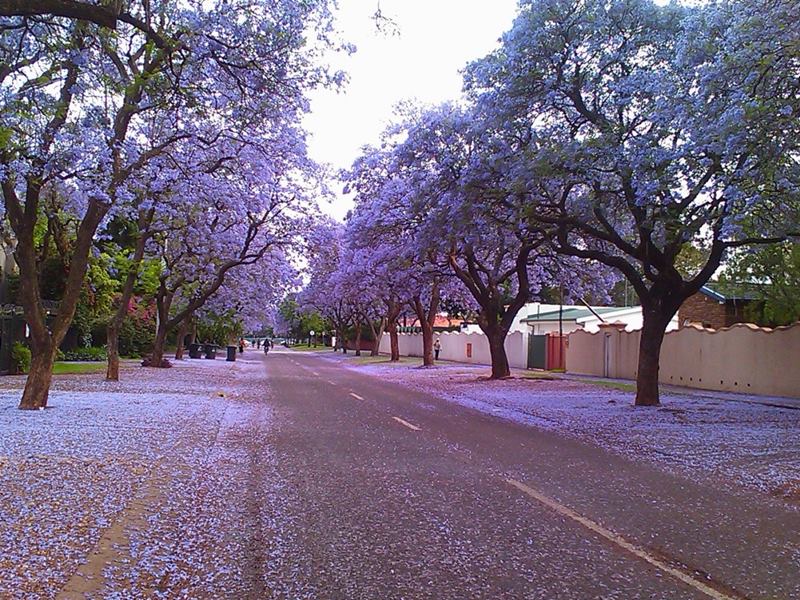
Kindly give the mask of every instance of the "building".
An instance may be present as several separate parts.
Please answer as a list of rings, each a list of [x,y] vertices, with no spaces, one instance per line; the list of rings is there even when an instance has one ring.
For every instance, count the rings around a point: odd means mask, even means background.
[[[519,332],[526,335],[532,333],[531,328],[524,320],[531,315],[536,315],[559,310],[559,304],[546,304],[538,302],[531,302],[524,305],[518,312],[514,321],[509,329],[509,333]],[[464,333],[482,333],[480,327],[475,323],[464,321],[461,325],[461,331]],[[562,305],[563,310],[584,308],[583,306],[573,305]],[[559,331],[557,327],[555,331]]]
[[[717,283],[708,283],[692,296],[685,300],[678,313],[678,319],[681,327],[689,325],[700,325],[707,328],[719,329],[725,327],[729,327],[735,324],[748,321],[745,312],[746,307],[759,299],[759,294],[757,289],[727,286]]]
[[[558,333],[560,329],[565,334],[580,330],[591,332],[598,332],[602,323],[617,323],[624,324],[627,331],[639,329],[644,325],[641,306],[627,307],[587,307],[564,307],[559,318],[559,310],[530,314],[520,320],[529,327],[530,334],[541,335],[549,333]],[[676,315],[667,327],[667,332],[679,328],[679,321]]]

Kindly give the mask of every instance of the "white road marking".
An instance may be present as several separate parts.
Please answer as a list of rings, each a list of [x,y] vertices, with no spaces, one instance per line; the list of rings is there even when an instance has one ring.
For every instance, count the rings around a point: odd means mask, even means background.
[[[398,417],[394,416],[392,418],[401,424],[410,429],[414,431],[419,431],[422,430],[418,427]]]
[[[349,395],[358,400],[364,400],[364,398],[354,393],[350,392],[350,394]]]
[[[612,542],[623,549],[708,596],[716,600],[738,600],[733,597],[712,588],[701,581],[682,571],[671,566],[662,560],[652,555],[645,550],[634,545],[612,531],[589,519],[522,483],[512,479],[506,479],[506,482],[563,516],[567,517],[579,523],[585,527]]]
[[[328,380],[327,383],[334,386],[337,385],[334,381]]]
[[[315,371],[312,371],[312,374],[315,376],[319,376],[319,373]]]

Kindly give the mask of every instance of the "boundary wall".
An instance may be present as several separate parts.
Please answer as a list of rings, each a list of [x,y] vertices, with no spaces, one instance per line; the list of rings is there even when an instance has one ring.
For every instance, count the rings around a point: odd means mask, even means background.
[[[774,329],[758,327],[752,324],[739,324],[717,330],[691,325],[666,334],[662,348],[659,378],[661,383],[704,389],[778,396],[800,397],[800,322],[793,325]],[[640,331],[627,332],[611,324],[602,326],[599,332],[576,331],[569,334],[566,355],[566,371],[570,373],[625,379],[636,379]]]

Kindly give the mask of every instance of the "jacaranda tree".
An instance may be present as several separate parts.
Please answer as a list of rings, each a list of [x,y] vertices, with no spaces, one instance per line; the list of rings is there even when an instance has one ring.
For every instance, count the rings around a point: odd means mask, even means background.
[[[630,283],[641,301],[644,319],[639,352],[636,405],[657,405],[660,349],[667,324],[686,298],[695,293],[715,273],[728,249],[778,241],[797,231],[800,170],[800,22],[797,3],[789,0],[718,1],[691,8],[675,4],[660,6],[649,0],[612,0],[608,2],[578,2],[574,0],[524,0],[513,28],[503,36],[501,48],[468,68],[467,87],[481,111],[497,122],[529,130],[529,152],[516,152],[517,189],[527,197],[533,222],[539,224],[562,254],[598,261],[619,271]],[[709,249],[698,271],[686,276],[679,269],[681,252],[693,243]]]
[[[19,407],[40,408],[46,405],[54,356],[73,318],[95,233],[116,207],[137,194],[136,174],[182,140],[239,139],[238,133],[252,129],[257,138],[262,122],[295,122],[306,108],[305,92],[318,85],[336,83],[341,79],[316,63],[322,49],[333,45],[327,0],[270,2],[263,0],[188,4],[175,0],[151,2],[105,3],[86,14],[79,2],[4,3],[0,8],[0,66],[0,175],[6,216],[15,240],[21,282],[19,298],[31,331],[32,366]],[[67,190],[80,223],[69,261],[69,274],[57,316],[48,324],[37,286],[37,260],[32,239],[41,215],[41,195],[57,183]],[[109,18],[89,18],[110,10]]]

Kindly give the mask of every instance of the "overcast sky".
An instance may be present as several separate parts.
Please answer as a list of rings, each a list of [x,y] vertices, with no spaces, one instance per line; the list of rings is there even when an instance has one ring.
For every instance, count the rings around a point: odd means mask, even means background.
[[[495,48],[502,33],[510,28],[516,11],[516,0],[374,0],[339,0],[338,25],[344,39],[357,45],[357,52],[349,57],[342,57],[334,63],[349,73],[350,81],[342,92],[321,91],[312,95],[311,112],[304,121],[310,133],[309,152],[314,160],[330,164],[336,169],[350,167],[363,145],[377,143],[381,132],[391,119],[394,105],[403,100],[416,99],[424,103],[435,103],[458,97],[462,83],[460,71],[469,61],[483,56]],[[381,33],[372,18],[378,5],[384,15],[391,18],[399,30],[397,35]],[[343,218],[350,205],[349,200],[340,196],[332,205],[324,207],[333,216]]]

